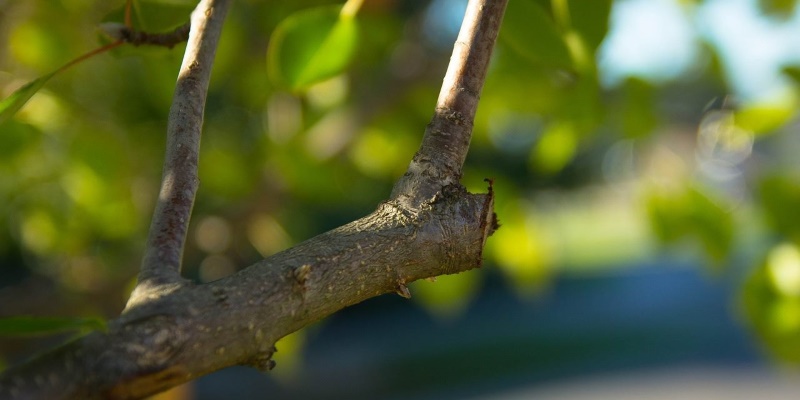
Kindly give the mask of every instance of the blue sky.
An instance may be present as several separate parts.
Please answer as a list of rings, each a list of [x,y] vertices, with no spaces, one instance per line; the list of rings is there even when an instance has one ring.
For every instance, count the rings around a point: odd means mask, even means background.
[[[617,0],[612,15],[612,28],[598,56],[602,81],[611,87],[627,76],[636,76],[655,81],[669,80],[689,71],[701,61],[700,38],[709,42],[723,58],[734,94],[746,101],[778,101],[790,92],[788,82],[779,72],[783,65],[800,63],[800,17],[797,12],[788,20],[782,21],[764,17],[756,7],[756,0],[708,0],[697,6],[688,6],[676,0]]]

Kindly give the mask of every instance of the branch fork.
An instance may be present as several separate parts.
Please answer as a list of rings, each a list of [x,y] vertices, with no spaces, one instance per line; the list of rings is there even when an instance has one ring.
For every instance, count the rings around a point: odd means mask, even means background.
[[[411,296],[407,283],[440,275],[457,273],[480,267],[484,242],[499,226],[493,210],[494,196],[490,180],[488,194],[469,194],[459,183],[479,96],[507,0],[471,0],[438,101],[435,114],[405,175],[398,180],[388,201],[381,203],[372,214],[306,241],[218,281],[196,286],[180,276],[181,258],[198,183],[197,167],[204,106],[212,62],[230,0],[202,0],[191,16],[191,30],[170,113],[162,185],[147,242],[137,286],[122,316],[110,322],[108,331],[91,333],[0,375],[0,398],[95,399],[132,399],[145,397],[208,373],[233,365],[250,365],[265,371],[274,368],[275,341],[343,308],[383,293],[396,293],[407,298]]]

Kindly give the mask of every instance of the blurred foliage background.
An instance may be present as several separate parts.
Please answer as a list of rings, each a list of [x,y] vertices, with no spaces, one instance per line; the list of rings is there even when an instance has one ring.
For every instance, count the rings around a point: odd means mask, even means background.
[[[484,269],[412,285],[413,304],[446,321],[464,314],[488,275],[498,276],[520,300],[548,296],[557,277],[620,274],[650,259],[681,260],[698,265],[706,279],[741,282],[730,306],[772,358],[800,362],[800,172],[797,110],[800,80],[800,16],[793,0],[511,0],[483,94],[463,181],[470,191],[485,191],[484,177],[494,178],[501,229],[488,241]],[[340,70],[319,72],[326,79],[305,86],[298,72],[288,84],[273,77],[282,66],[268,67],[267,53],[294,50],[271,48],[269,39],[280,22],[299,10],[342,4],[319,0],[280,2],[238,0],[230,12],[215,63],[207,107],[200,162],[200,187],[185,256],[185,274],[201,282],[218,279],[298,242],[372,212],[406,168],[429,121],[466,2],[461,0],[366,0],[355,17],[352,48],[333,48],[328,57],[345,52]],[[84,62],[52,78],[13,119],[0,126],[0,314],[113,318],[121,309],[134,282],[160,179],[166,121],[182,48],[122,47]],[[103,21],[122,21],[123,1],[0,1],[0,80],[1,97],[107,41],[96,28]],[[134,3],[134,26],[151,32],[166,31],[186,21],[194,2],[181,0],[139,0]],[[43,340],[7,339],[0,349],[8,362],[30,353]],[[302,346],[303,332],[284,340],[284,349]],[[309,37],[323,24],[305,24]]]

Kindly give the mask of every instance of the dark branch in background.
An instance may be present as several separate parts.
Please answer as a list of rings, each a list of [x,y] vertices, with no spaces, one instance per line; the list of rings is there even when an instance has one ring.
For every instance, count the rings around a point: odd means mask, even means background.
[[[479,100],[495,41],[497,37],[508,0],[470,0],[453,52],[437,103],[435,113],[427,128],[420,148],[414,157],[406,173],[395,185],[391,197],[405,204],[414,207],[433,196],[444,186],[456,184],[460,181],[463,164],[470,145],[473,123]]]
[[[478,96],[506,1],[471,0],[462,30],[434,117],[407,174],[397,183],[391,200],[381,203],[372,214],[285,250],[221,280],[202,285],[184,284],[179,275],[180,256],[196,182],[196,154],[210,57],[219,36],[218,8],[209,13],[208,28],[195,20],[170,117],[170,131],[162,192],[154,220],[139,285],[122,315],[108,324],[108,332],[94,332],[0,375],[0,399],[138,399],[231,365],[249,365],[266,371],[275,365],[271,358],[277,340],[343,308],[386,292],[409,296],[407,283],[427,277],[457,273],[480,267],[484,242],[496,227],[491,186],[488,194],[470,194],[457,182],[468,146]],[[195,14],[224,5],[225,0],[203,0]],[[215,35],[199,33],[214,26]]]
[[[202,0],[191,15],[191,31],[178,77],[168,122],[166,151],[160,193],[151,224],[137,286],[128,303],[129,307],[150,297],[158,296],[174,288],[176,284],[185,282],[180,276],[181,260],[196,192],[199,184],[198,175],[199,150],[205,103],[216,48],[230,1],[226,0]],[[190,26],[186,24],[168,36],[172,38]]]
[[[105,23],[100,25],[101,31],[113,39],[136,46],[143,45],[149,45],[162,46],[171,48],[180,43],[186,41],[189,37],[191,22],[186,23],[174,29],[173,31],[164,33],[150,33],[136,30],[128,26],[117,23]]]

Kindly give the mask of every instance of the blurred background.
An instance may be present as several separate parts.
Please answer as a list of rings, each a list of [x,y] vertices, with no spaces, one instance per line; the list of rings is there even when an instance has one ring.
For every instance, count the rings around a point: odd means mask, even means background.
[[[800,92],[800,16],[794,0],[511,0],[483,93],[463,182],[470,191],[486,191],[485,177],[494,178],[501,229],[488,241],[483,269],[411,285],[412,300],[386,295],[352,307],[278,342],[277,368],[267,375],[245,368],[226,369],[161,395],[158,399],[278,398],[515,399],[624,399],[795,398],[800,388],[794,366],[800,361],[800,146],[797,112]],[[300,91],[288,91],[268,79],[266,55],[275,26],[297,10],[338,3],[316,0],[272,2],[238,0],[231,9],[217,56],[207,106],[200,163],[201,182],[185,256],[185,274],[199,282],[213,281],[305,239],[372,212],[406,168],[429,120],[467,1],[366,0],[357,16],[359,31],[355,57],[346,71]],[[111,319],[119,313],[132,290],[160,180],[167,116],[183,46],[172,49],[124,46],[84,62],[53,78],[14,118],[0,126],[0,315]],[[0,84],[1,97],[105,42],[96,27],[103,21],[122,21],[124,2],[0,0]],[[139,0],[134,3],[134,26],[154,33],[184,23],[194,3],[182,0]],[[0,367],[14,363],[76,335],[72,333],[0,338]]]

